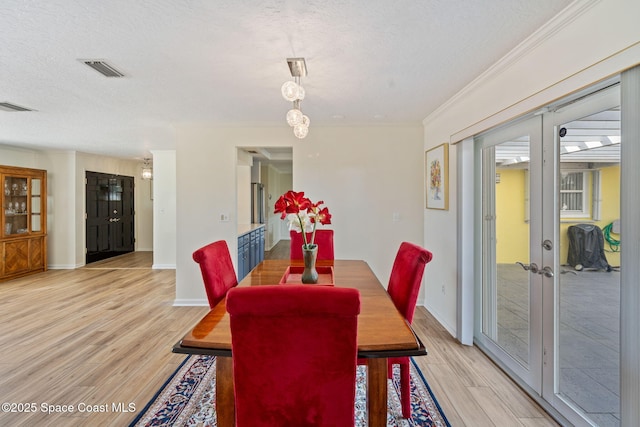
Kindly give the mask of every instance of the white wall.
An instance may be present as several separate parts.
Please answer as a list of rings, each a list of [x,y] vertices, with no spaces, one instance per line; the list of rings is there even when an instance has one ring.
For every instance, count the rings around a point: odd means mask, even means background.
[[[76,167],[76,153],[71,151],[48,151],[39,153],[39,167],[47,170],[47,247],[48,269],[72,269],[76,267],[76,247],[69,243],[76,241],[76,193],[75,189]],[[84,222],[84,215],[79,219]]]
[[[154,171],[153,188],[153,269],[174,269],[176,265],[176,169],[176,150],[152,150]]]
[[[570,8],[541,29],[493,67],[424,120],[424,148],[428,149],[444,142],[455,142],[529,111],[534,110],[566,95],[615,74],[640,62],[640,25],[636,22],[640,12],[640,3],[626,0],[602,0],[574,3]],[[471,245],[472,236],[456,236],[457,209],[456,200],[457,155],[455,146],[450,153],[450,209],[446,211],[424,210],[424,245],[435,253],[426,287],[425,305],[452,334],[456,330],[457,241]]]
[[[10,166],[44,169],[38,165],[38,156],[36,151],[32,150],[26,149],[3,145],[0,145],[0,164]]]
[[[153,251],[154,246],[153,231],[154,217],[153,213],[154,207],[152,190],[153,191],[155,172],[152,180],[145,180],[141,178],[141,173],[143,162],[140,162],[138,166],[140,170],[136,172],[135,179],[136,190],[135,197],[135,223],[136,245],[136,251]]]
[[[220,212],[229,212],[232,219],[236,218],[236,146],[293,146],[293,186],[296,191],[304,191],[314,202],[321,198],[333,213],[336,258],[365,259],[385,286],[399,243],[405,240],[421,243],[423,235],[423,146],[421,126],[371,127],[344,128],[336,127],[314,127],[306,139],[299,140],[292,136],[289,127],[214,127],[194,124],[180,126],[177,130],[177,220],[177,243],[176,304],[206,304],[200,273],[191,256],[193,251],[204,244],[219,239],[226,239],[235,263],[237,250],[236,222],[223,223],[218,220]],[[185,200],[198,200],[197,208],[187,209]],[[393,222],[393,212],[399,213],[399,222]]]
[[[250,224],[252,215],[251,208],[252,201],[251,189],[253,160],[251,155],[242,150],[238,150],[237,169],[237,224]]]
[[[334,241],[336,259],[362,259],[368,262],[373,271],[386,287],[395,255],[401,242],[408,241],[422,245],[423,231],[422,215],[423,209],[423,183],[424,171],[422,141],[422,130],[420,126],[380,127],[317,128],[304,141],[295,145],[293,152],[293,189],[303,192],[314,201],[323,200],[332,214],[331,228],[335,230]],[[393,221],[393,213],[398,213],[398,222]]]

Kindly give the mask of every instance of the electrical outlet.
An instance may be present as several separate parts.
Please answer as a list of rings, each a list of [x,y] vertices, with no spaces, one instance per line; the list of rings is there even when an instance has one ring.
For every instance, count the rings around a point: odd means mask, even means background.
[[[442,288],[441,288],[443,296],[445,293],[446,295],[445,290],[445,285],[442,285]]]
[[[225,213],[221,213],[219,217],[220,222],[229,222],[229,214]]]

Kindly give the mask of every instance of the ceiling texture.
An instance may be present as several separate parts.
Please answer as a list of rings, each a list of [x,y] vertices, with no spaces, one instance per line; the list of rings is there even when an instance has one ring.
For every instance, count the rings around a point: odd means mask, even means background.
[[[49,0],[45,1],[3,0],[0,5],[0,103],[9,103],[35,111],[0,111],[0,144],[37,149],[72,150],[131,159],[148,157],[151,149],[175,149],[175,125],[196,122],[212,125],[286,126],[285,113],[292,106],[280,96],[280,86],[290,78],[286,57],[305,57],[309,75],[301,80],[307,94],[301,109],[311,120],[310,134],[318,126],[418,123],[563,9],[571,0],[367,0],[289,0],[275,1],[239,0]],[[121,77],[106,77],[84,64],[81,60],[104,60],[125,75]]]

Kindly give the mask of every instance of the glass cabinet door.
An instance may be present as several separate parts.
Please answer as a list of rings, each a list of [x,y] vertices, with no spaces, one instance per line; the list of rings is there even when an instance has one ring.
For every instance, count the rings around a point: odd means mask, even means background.
[[[22,177],[5,176],[4,181],[4,214],[5,222],[3,232],[5,236],[28,233],[29,231],[29,221],[28,178]]]
[[[32,232],[40,232],[42,229],[41,225],[42,223],[42,219],[41,204],[42,200],[41,187],[41,179],[37,178],[31,178],[31,210],[30,212],[31,218],[30,224]]]

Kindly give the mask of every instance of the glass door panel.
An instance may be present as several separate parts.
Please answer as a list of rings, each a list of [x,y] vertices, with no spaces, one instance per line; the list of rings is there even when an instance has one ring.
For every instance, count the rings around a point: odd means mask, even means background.
[[[595,425],[615,426],[620,424],[620,271],[620,156],[621,150],[619,92],[617,86],[556,113],[553,118],[559,153],[558,200],[555,216],[558,233],[557,274],[555,280],[555,306],[549,300],[545,306],[555,307],[554,381],[553,388],[556,405],[569,419],[576,415]],[[585,422],[572,420],[576,425]]]
[[[480,343],[536,392],[540,392],[541,379],[539,363],[541,331],[539,319],[530,309],[532,301],[540,301],[540,281],[537,267],[540,263],[540,247],[534,247],[531,243],[532,230],[539,230],[539,224],[532,221],[532,206],[537,209],[541,203],[535,203],[538,192],[531,189],[531,176],[538,176],[540,172],[531,170],[531,157],[538,158],[532,151],[532,146],[540,150],[541,128],[541,118],[535,117],[524,122],[501,129],[476,138],[481,147],[482,195],[482,301],[481,305],[482,319]],[[532,193],[535,198],[531,204]]]
[[[28,210],[27,202],[28,188],[27,183],[28,179],[23,177],[5,176],[4,184],[5,198],[5,203],[4,210],[5,214],[4,235],[7,236],[26,233],[28,232]]]

